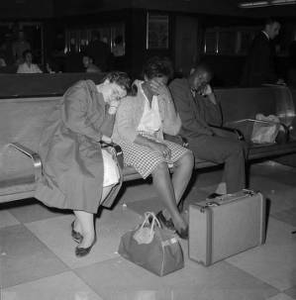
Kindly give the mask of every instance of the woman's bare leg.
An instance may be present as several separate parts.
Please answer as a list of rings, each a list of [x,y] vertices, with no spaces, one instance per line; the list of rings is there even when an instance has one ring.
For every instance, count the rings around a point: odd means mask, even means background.
[[[91,213],[84,211],[78,210],[74,210],[74,213],[76,217],[75,225],[74,226],[75,230],[81,233],[83,237],[82,241],[79,245],[80,248],[87,248],[91,246],[95,238],[94,219],[94,215]]]
[[[176,202],[178,206],[185,191],[191,177],[194,164],[194,157],[192,153],[188,152],[179,159],[175,164],[175,168],[174,172],[172,176],[172,182],[174,190]],[[163,209],[163,214],[167,220],[170,218],[170,214],[167,209]]]
[[[157,167],[152,174],[153,180],[153,184],[160,198],[163,202],[171,217],[175,227],[178,231],[187,227],[186,223],[181,216],[178,210],[175,197],[175,193],[167,165],[166,163],[160,163]]]
[[[83,248],[87,248],[88,247],[93,243],[95,236],[94,219],[94,215],[90,213],[83,211],[74,211],[76,218],[74,225],[74,230],[78,232],[83,235],[83,240],[80,244],[79,247]],[[103,187],[101,204],[104,200],[109,194],[113,187],[113,185],[111,185],[112,186]]]
[[[176,202],[177,204],[178,205],[188,185],[189,181],[191,177],[194,164],[194,158],[192,153],[188,151],[188,152],[181,157],[175,164],[175,167],[174,172],[172,176],[172,182],[174,190]]]

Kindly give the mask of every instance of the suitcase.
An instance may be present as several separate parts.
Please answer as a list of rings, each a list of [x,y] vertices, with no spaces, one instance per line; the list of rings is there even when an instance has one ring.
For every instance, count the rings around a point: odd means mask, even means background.
[[[189,206],[189,258],[202,264],[208,266],[229,257],[264,243],[265,239],[266,215],[266,201],[262,194],[249,190],[243,190],[233,194],[227,194],[213,199],[195,203]]]

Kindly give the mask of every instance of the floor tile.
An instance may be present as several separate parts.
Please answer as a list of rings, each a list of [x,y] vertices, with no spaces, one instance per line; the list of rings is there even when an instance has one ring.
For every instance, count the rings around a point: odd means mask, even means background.
[[[271,217],[268,222],[267,239],[265,244],[259,247],[247,251],[230,258],[226,260],[241,269],[282,291],[283,291],[295,285],[296,281],[296,238],[291,233],[295,228],[285,223],[278,221]]]
[[[277,212],[282,210],[296,207],[296,188],[280,183],[276,181],[270,180],[268,178],[260,176],[253,176],[251,182],[250,186],[253,190],[262,192],[263,194],[269,202],[270,206],[270,212],[272,213]]]
[[[4,289],[2,293],[3,300],[53,300],[103,300],[87,285],[78,277],[74,273],[69,271],[64,273],[53,276],[48,277],[31,282]]]
[[[269,180],[277,181],[277,182],[292,186],[296,186],[296,169],[292,167],[286,166],[273,161],[265,161],[267,162],[252,164],[251,167],[251,174],[255,174],[261,176],[269,178]]]
[[[287,209],[272,213],[272,217],[273,217],[281,221],[289,224],[295,227],[296,229],[296,205],[295,207],[288,209]],[[296,198],[295,201],[296,203]]]
[[[129,182],[124,183],[122,191],[119,196],[120,200],[121,203],[125,203],[142,200],[145,199],[156,196],[156,192],[152,185],[151,181],[152,180],[149,179],[145,180],[140,180]]]
[[[19,221],[10,213],[6,210],[0,210],[0,228],[1,228],[14,225],[19,224]]]
[[[287,290],[285,290],[285,294],[286,294],[288,295],[294,299],[296,299],[296,285],[291,288]]]
[[[156,213],[163,209],[164,207],[162,203],[159,199],[158,197],[151,197],[146,199],[129,202],[126,203],[127,207],[132,210],[141,215],[142,215],[147,211],[151,211]],[[205,199],[210,192],[209,191],[214,189],[214,186],[210,186],[210,188],[209,189],[205,188],[199,188],[195,186],[194,186],[186,196],[184,201],[184,205],[183,208],[188,210],[188,206],[192,203],[201,201]]]
[[[8,209],[8,210],[19,222],[24,223],[28,223],[36,221],[54,217],[66,214],[69,214],[69,211],[65,210],[61,210],[53,208],[50,208],[44,205],[39,201],[37,200],[32,199],[21,202],[21,201],[17,202]]]
[[[74,250],[77,244],[72,239],[70,233],[70,225],[74,217],[72,216],[64,216],[33,222],[25,225],[67,265],[72,268],[83,266],[102,261],[118,256],[117,251],[121,235],[135,226],[140,223],[141,219],[139,215],[122,206],[118,206],[111,211],[107,210],[103,210],[101,217],[96,220],[97,241],[90,254],[83,258],[77,258],[74,253]]]
[[[67,268],[55,255],[28,230],[22,225],[14,225],[16,226],[11,226],[0,229],[1,261],[1,273],[2,287],[7,287],[18,284],[38,279],[44,277],[64,272]]]
[[[105,300],[121,300],[146,299],[161,300],[159,299],[206,300],[214,299],[221,300],[227,300],[248,299],[253,300],[266,299],[271,296],[277,294],[277,290],[267,284],[224,262],[206,268],[194,263],[187,261],[184,268],[174,273],[169,274],[163,277],[159,277],[132,263],[122,258],[116,258],[111,260],[95,264],[87,267],[76,269],[75,272],[94,290]]]
[[[268,298],[268,300],[292,300],[294,299],[289,296],[283,293],[280,293],[275,296]]]

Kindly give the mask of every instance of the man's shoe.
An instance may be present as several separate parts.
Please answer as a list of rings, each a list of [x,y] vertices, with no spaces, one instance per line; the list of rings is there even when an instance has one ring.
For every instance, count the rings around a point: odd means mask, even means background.
[[[176,231],[175,227],[171,218],[168,220],[165,218],[162,212],[163,211],[161,211],[157,213],[156,216],[163,228],[165,228],[175,232]]]
[[[83,239],[83,237],[79,232],[75,231],[74,226],[74,222],[75,222],[74,220],[71,224],[71,235],[73,239],[76,243],[80,243]]]
[[[206,199],[214,199],[218,197],[221,197],[222,195],[223,194],[215,193],[216,192],[212,193],[209,195],[208,195]]]

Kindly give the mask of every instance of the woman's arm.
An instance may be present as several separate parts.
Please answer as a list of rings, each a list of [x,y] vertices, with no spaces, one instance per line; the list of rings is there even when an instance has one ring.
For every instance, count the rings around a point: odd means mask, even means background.
[[[160,108],[163,114],[163,131],[168,134],[173,135],[177,135],[181,127],[181,120],[177,112],[170,92],[167,86],[163,84],[158,82],[152,81],[151,86],[152,90],[154,90],[158,95],[159,100],[160,98]]]

